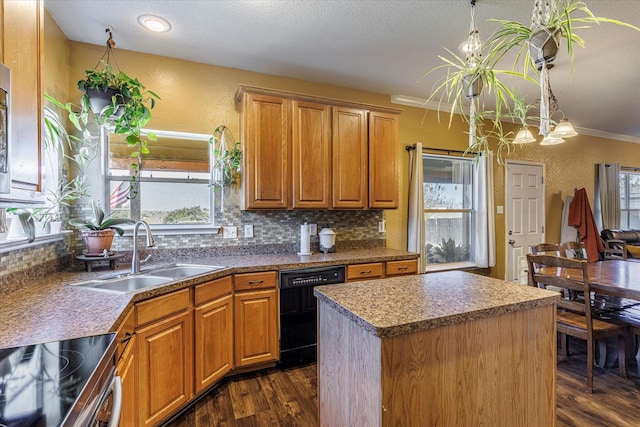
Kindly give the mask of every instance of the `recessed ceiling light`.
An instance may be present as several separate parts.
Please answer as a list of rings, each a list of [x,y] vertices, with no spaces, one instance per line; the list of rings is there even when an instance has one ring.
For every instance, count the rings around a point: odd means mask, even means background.
[[[142,15],[138,18],[138,22],[144,27],[151,31],[156,32],[166,32],[170,30],[171,26],[168,21],[164,19],[157,16],[151,15]]]

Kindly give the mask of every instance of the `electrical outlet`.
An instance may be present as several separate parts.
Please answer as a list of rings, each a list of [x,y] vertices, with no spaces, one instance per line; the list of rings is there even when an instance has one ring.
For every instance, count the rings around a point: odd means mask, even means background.
[[[383,233],[381,232],[386,232],[386,221],[384,220],[382,221],[380,221],[378,227],[378,232]]]
[[[317,224],[309,224],[309,233],[312,237],[313,236],[317,235]]]
[[[235,226],[227,226],[223,227],[223,238],[228,239],[238,238],[237,237],[237,227]]]
[[[244,225],[244,237],[247,238],[253,238],[254,236],[254,229],[252,224],[248,224]]]

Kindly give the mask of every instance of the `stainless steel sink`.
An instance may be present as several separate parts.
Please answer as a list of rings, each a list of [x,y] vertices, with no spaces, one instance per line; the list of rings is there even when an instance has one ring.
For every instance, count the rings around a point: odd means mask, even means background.
[[[147,275],[130,275],[124,277],[100,280],[93,280],[71,284],[70,286],[78,286],[100,290],[120,292],[130,292],[150,287],[169,283],[173,281],[172,279],[166,277],[162,277]]]
[[[152,275],[174,279],[189,278],[212,272],[224,268],[219,266],[211,266],[188,264],[175,264],[175,265],[153,269],[148,272]]]
[[[138,291],[147,288],[176,282],[182,279],[187,279],[195,277],[224,268],[220,266],[212,266],[189,264],[172,264],[170,265],[158,267],[139,274],[129,274],[116,276],[111,278],[91,280],[77,283],[70,284],[70,286],[77,286],[91,289],[123,293]]]

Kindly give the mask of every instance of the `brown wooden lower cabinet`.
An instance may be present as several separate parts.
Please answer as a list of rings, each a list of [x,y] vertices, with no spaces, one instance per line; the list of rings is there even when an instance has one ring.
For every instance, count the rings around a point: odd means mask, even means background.
[[[417,260],[404,260],[380,262],[347,265],[346,276],[346,281],[348,282],[365,280],[378,279],[388,276],[410,275],[417,274]]]
[[[156,425],[188,402],[193,396],[193,316],[191,307],[190,288],[179,291],[136,304],[138,323],[144,320],[146,326],[141,327],[136,331],[137,341],[136,347],[138,382],[138,420],[140,426]]]
[[[408,275],[413,274],[417,274],[418,267],[417,259],[411,260],[390,261],[386,262],[386,276]]]
[[[244,367],[250,365],[277,361],[279,356],[278,335],[278,299],[277,289],[248,292],[242,292],[234,295],[235,339],[235,367]]]
[[[265,271],[263,272],[235,274],[233,279],[234,295],[234,332],[235,364],[236,368],[242,368],[253,365],[258,365],[277,361],[279,357],[279,341],[278,282],[276,271]]]
[[[346,274],[346,282],[362,280],[378,279],[384,277],[384,268],[382,262],[378,262],[374,263],[370,263],[349,265],[348,264]]]
[[[195,329],[194,355],[195,371],[195,394],[200,393],[224,377],[233,367],[233,304],[231,276],[209,282],[195,287],[195,299],[196,307],[194,311]]]

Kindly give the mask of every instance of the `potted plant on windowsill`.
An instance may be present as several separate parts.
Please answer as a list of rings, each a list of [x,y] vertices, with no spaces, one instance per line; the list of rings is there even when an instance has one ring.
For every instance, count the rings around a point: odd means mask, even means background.
[[[8,238],[22,238],[26,237],[29,244],[35,240],[36,232],[35,223],[30,211],[23,208],[7,208],[7,212],[12,214],[16,217],[11,221],[10,230],[9,228]]]
[[[93,215],[93,219],[75,218],[69,219],[69,224],[75,226],[83,228],[82,233],[86,248],[85,255],[96,256],[102,255],[104,251],[110,252],[113,239],[116,232],[120,236],[124,235],[124,230],[118,225],[133,224],[133,220],[120,218],[105,218],[104,212],[98,203],[92,201]]]

